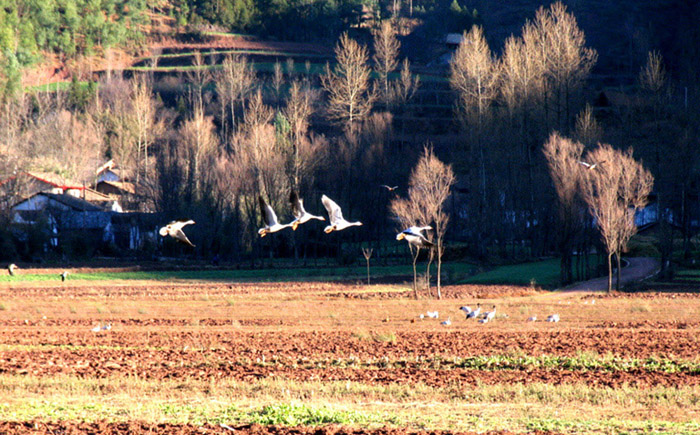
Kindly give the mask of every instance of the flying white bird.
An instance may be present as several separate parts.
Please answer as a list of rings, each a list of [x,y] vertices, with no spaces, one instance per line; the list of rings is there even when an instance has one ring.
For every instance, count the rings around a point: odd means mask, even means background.
[[[408,243],[419,248],[429,248],[435,245],[427,239],[421,232],[425,230],[430,230],[433,228],[429,226],[417,227],[419,226],[412,226],[398,234],[396,237],[397,240],[401,240],[405,239]]]
[[[159,234],[164,237],[168,235],[192,247],[196,247],[190,241],[185,234],[183,230],[183,227],[190,224],[195,224],[195,220],[175,220],[166,225],[159,230]]]
[[[362,222],[349,222],[343,218],[341,208],[332,200],[325,195],[323,195],[321,199],[329,215],[330,225],[326,226],[324,230],[325,233],[330,233],[333,231],[339,231],[354,226],[361,226]]]
[[[464,306],[460,307],[460,310],[464,311],[467,318],[472,311],[472,309],[468,306]]]
[[[582,165],[588,169],[588,170],[592,170],[594,169],[600,164],[604,163],[605,161],[590,163],[583,161],[578,161],[578,163]]]
[[[439,318],[439,314],[438,311],[427,311],[426,315],[430,318],[435,318],[435,319]]]
[[[318,220],[325,221],[325,217],[313,215],[305,211],[303,204],[303,200],[299,198],[296,192],[292,191],[290,195],[290,201],[292,209],[292,212],[295,218],[292,222],[292,229],[295,230],[297,229],[298,225],[305,223],[312,219],[316,219]]]
[[[447,326],[451,325],[452,321],[451,323],[451,318],[448,317],[448,319],[440,323],[442,324],[440,325]]]
[[[467,314],[467,318],[476,318],[481,312],[481,308],[480,304],[477,304],[477,308]]]
[[[69,274],[69,272],[67,271],[63,271],[59,276],[61,277],[61,281],[64,282]]]
[[[261,237],[265,237],[267,234],[276,232],[288,227],[292,227],[292,223],[280,224],[274,211],[265,201],[262,196],[259,196],[259,202],[264,223],[265,227],[259,229],[258,233]]]
[[[559,322],[560,318],[558,314],[551,314],[553,315],[549,315],[546,320],[548,322]]]
[[[9,275],[14,276],[15,272],[14,274],[15,269],[19,269],[18,268],[14,263],[12,263],[8,265],[8,271]]]
[[[399,187],[397,186],[389,186],[385,184],[381,186],[385,188],[389,191],[393,191],[397,189]]]

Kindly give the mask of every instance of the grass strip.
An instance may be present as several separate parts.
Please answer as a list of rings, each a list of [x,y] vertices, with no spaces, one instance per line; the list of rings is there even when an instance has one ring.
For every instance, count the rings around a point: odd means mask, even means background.
[[[0,406],[0,419],[14,421],[40,420],[117,421],[142,420],[146,422],[236,424],[250,423],[312,426],[333,423],[367,428],[389,426],[428,430],[508,430],[516,432],[546,430],[570,433],[699,433],[698,404],[700,400],[700,387],[656,387],[651,389],[594,387],[584,384],[555,386],[545,384],[480,386],[476,388],[431,388],[421,384],[376,386],[347,382],[299,382],[273,379],[239,382],[225,379],[209,381],[183,380],[152,381],[129,378],[32,377],[0,375],[0,393],[6,398]]]
[[[354,279],[365,280],[367,275],[366,266],[337,267],[277,268],[229,270],[143,271],[73,273],[68,275],[68,281],[78,280],[101,281],[126,280],[150,280],[161,281],[184,280],[213,281],[243,281],[266,282],[292,281],[296,279],[332,281]],[[375,279],[393,276],[408,276],[412,275],[411,265],[394,265],[392,266],[372,266],[371,271],[371,277]],[[58,281],[58,273],[46,274],[28,274],[6,275],[0,275],[0,282]],[[445,263],[453,273],[460,274],[470,273],[474,266],[469,263],[456,263]]]

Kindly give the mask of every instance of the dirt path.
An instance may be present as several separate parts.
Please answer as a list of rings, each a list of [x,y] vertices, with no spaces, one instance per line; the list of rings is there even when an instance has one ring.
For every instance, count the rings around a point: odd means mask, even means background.
[[[622,268],[621,273],[621,287],[629,283],[643,280],[658,271],[660,264],[658,259],[647,257],[634,257],[627,259],[629,263],[628,266]],[[567,291],[606,291],[608,283],[608,276],[603,277],[577,283],[561,289]],[[615,285],[617,276],[613,276],[613,288]]]

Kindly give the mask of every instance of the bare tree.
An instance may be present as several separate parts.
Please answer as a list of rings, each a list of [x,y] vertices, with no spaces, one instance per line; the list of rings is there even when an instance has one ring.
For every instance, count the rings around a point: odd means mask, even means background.
[[[195,51],[193,58],[193,62],[192,69],[187,72],[188,81],[192,84],[194,95],[191,99],[193,105],[203,108],[204,106],[204,88],[211,80],[211,74],[205,63],[200,51]]]
[[[435,155],[431,147],[425,146],[423,154],[412,171],[409,180],[408,198],[402,199],[396,199],[391,202],[391,210],[397,215],[404,226],[419,225],[423,226],[432,224],[435,235],[434,241],[437,261],[437,295],[441,300],[441,262],[444,251],[444,238],[449,218],[444,208],[445,202],[450,194],[451,188],[456,179],[451,167],[441,162]]]
[[[454,55],[450,68],[450,85],[457,93],[457,105],[458,115],[464,124],[464,129],[474,135],[474,141],[477,145],[481,201],[486,202],[486,161],[483,134],[486,120],[489,114],[489,109],[497,93],[497,82],[496,65],[483,33],[482,27],[473,26],[469,32],[465,34]]]
[[[421,211],[417,204],[411,201],[409,191],[409,198],[396,198],[391,201],[390,206],[390,210],[399,220],[401,227],[399,231],[414,225],[425,226],[427,225],[426,221],[422,220]],[[418,300],[417,274],[416,265],[418,257],[420,253],[420,247],[415,247],[408,242],[408,247],[412,258],[413,282],[414,298]]]
[[[371,111],[376,94],[375,90],[370,88],[369,76],[371,71],[367,64],[368,60],[367,48],[359,44],[344,33],[335,49],[337,64],[332,71],[327,64],[325,74],[321,76],[321,82],[323,87],[328,94],[328,115],[333,119],[344,124],[349,131],[353,131],[355,123],[365,118]]]
[[[313,95],[311,90],[303,88],[298,81],[294,81],[291,86],[287,104],[283,111],[283,113],[290,125],[291,143],[292,147],[291,158],[292,186],[296,189],[300,189],[301,178],[311,172],[315,166],[320,163],[318,152],[321,151],[318,147],[311,144],[319,144],[319,142],[310,140],[307,135],[309,124],[309,119],[314,110],[313,105]]]
[[[587,104],[581,112],[576,116],[575,131],[575,137],[586,146],[591,146],[599,142],[602,136],[602,129],[593,114],[591,106]]]
[[[150,83],[144,75],[136,78],[133,82],[132,100],[133,116],[133,129],[136,142],[137,166],[137,175],[136,180],[138,184],[140,175],[148,176],[149,168],[149,147],[158,133],[161,126],[156,119],[156,108],[155,103],[152,97],[152,88]]]
[[[558,213],[559,221],[558,232],[558,249],[561,256],[560,271],[560,283],[565,285],[573,281],[572,260],[574,239],[581,228],[580,210],[582,205],[579,198],[579,186],[583,166],[579,163],[584,149],[582,144],[560,136],[556,132],[551,134],[549,140],[544,144],[543,151],[548,164],[550,173],[559,202]]]
[[[612,255],[617,257],[617,290],[620,290],[620,278],[621,256],[629,240],[637,231],[634,218],[636,211],[645,206],[654,181],[651,173],[632,157],[632,150],[622,151],[614,149],[609,144],[601,144],[598,148],[586,154],[585,161],[598,164],[594,167],[585,171],[582,180],[582,192],[591,214],[595,219],[608,252],[608,291],[612,290]]]
[[[281,94],[280,95],[281,90],[284,80],[284,76],[281,63],[277,60],[274,64],[272,82],[275,93],[275,106],[279,108],[279,102]]]
[[[205,186],[204,178],[208,175],[206,169],[209,166],[210,160],[216,157],[218,149],[218,140],[216,135],[212,118],[204,115],[203,110],[196,106],[194,112],[191,118],[184,122],[179,131],[180,151],[181,163],[190,187],[189,194],[193,199],[199,199],[203,197],[204,193],[203,187]]]
[[[566,6],[559,1],[552,4],[549,9],[540,8],[537,13],[535,21],[542,25],[542,29],[544,33],[545,67],[545,74],[551,82],[553,93],[553,102],[557,111],[557,121],[560,129],[567,130],[570,121],[571,99],[573,93],[579,89],[583,81],[589,74],[597,59],[597,52],[593,49],[585,47],[585,35],[578,27],[575,17],[567,11]]]
[[[228,105],[228,111],[231,117],[231,130],[235,132],[236,126],[236,103],[243,98],[252,89],[255,76],[252,67],[245,57],[227,55],[222,64],[222,68],[217,76],[216,83],[217,91],[222,103],[222,112]],[[223,137],[227,137],[227,132],[225,119],[225,115],[222,116],[224,127],[224,132]]]
[[[405,58],[401,65],[400,75],[399,80],[395,81],[389,90],[390,94],[390,99],[394,104],[405,105],[414,95],[420,85],[420,79],[418,75],[413,75],[410,69],[410,62]]]
[[[373,58],[375,68],[379,75],[382,87],[382,98],[384,103],[388,105],[390,102],[390,97],[389,74],[397,68],[398,64],[398,56],[400,44],[395,35],[396,33],[392,25],[390,20],[386,20],[381,23],[378,29],[373,30],[373,43],[375,52]]]

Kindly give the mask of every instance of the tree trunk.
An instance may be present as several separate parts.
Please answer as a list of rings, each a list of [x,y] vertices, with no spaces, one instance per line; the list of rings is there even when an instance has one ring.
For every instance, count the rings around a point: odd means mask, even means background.
[[[610,293],[612,289],[612,258],[613,254],[614,253],[610,252],[607,257],[608,269],[608,293]]]
[[[619,293],[620,290],[621,280],[621,254],[619,251],[616,255],[617,261],[617,278],[616,289]]]
[[[437,256],[437,291],[438,299],[440,300],[442,299],[441,292],[441,259],[443,252],[444,249],[441,242],[438,242],[437,251],[438,249]]]
[[[412,256],[413,274],[413,284],[414,296],[416,300],[418,299],[417,280],[416,264],[417,260],[420,250],[420,248],[416,248],[416,252],[417,253],[413,254],[413,249],[412,245],[409,244],[409,248]]]

